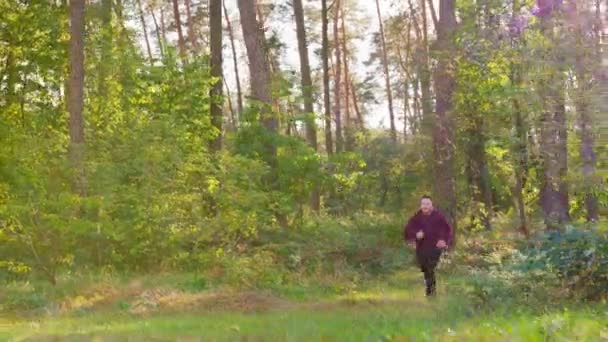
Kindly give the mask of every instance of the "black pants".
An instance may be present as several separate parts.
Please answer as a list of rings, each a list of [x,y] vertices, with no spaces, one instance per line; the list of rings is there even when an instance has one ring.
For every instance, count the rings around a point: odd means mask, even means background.
[[[416,255],[417,261],[420,268],[423,273],[426,287],[426,295],[431,296],[435,294],[436,290],[436,286],[435,269],[440,259],[441,254],[443,250],[436,248],[426,250],[417,250]]]

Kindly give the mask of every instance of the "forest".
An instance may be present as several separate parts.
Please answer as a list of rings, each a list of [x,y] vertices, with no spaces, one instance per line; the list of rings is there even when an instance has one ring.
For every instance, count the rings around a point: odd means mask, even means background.
[[[0,0],[0,340],[17,341],[250,341],[608,341],[608,0]],[[419,209],[421,197],[428,195],[453,228],[454,242],[439,261],[437,298],[425,298],[423,276],[415,263],[415,251],[404,242],[404,226]]]

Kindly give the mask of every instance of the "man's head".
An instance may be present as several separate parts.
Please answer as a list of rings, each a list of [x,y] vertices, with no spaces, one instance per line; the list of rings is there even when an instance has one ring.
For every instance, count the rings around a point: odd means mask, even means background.
[[[433,209],[433,205],[431,197],[427,195],[426,195],[422,197],[420,201],[420,208],[423,214],[427,215],[431,213]]]

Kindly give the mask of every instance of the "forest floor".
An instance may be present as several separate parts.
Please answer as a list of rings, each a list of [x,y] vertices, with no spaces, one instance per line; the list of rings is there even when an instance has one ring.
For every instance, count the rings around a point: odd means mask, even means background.
[[[120,284],[101,281],[94,282],[56,304],[34,313],[6,315],[0,319],[0,341],[231,341],[235,340],[258,341],[544,341],[608,341],[608,306],[600,304],[549,303],[543,308],[511,305],[507,303],[485,307],[466,298],[458,288],[466,285],[466,276],[454,274],[439,274],[439,297],[430,300],[424,297],[421,274],[411,267],[388,277],[338,291],[329,291],[325,288],[311,286],[293,287],[272,290],[238,291],[218,288],[198,290],[169,286],[179,283],[179,276],[158,276],[156,280],[136,279]]]

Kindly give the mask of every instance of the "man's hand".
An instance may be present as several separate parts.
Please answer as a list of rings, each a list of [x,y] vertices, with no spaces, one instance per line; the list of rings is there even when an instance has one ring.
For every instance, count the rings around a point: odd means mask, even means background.
[[[407,245],[412,248],[415,248],[416,247],[416,243],[413,241],[408,241]]]
[[[418,231],[416,234],[417,241],[418,240],[420,240],[424,238],[424,234],[423,231]]]
[[[447,245],[445,241],[443,240],[439,240],[436,245],[436,247],[442,249],[447,247]]]

